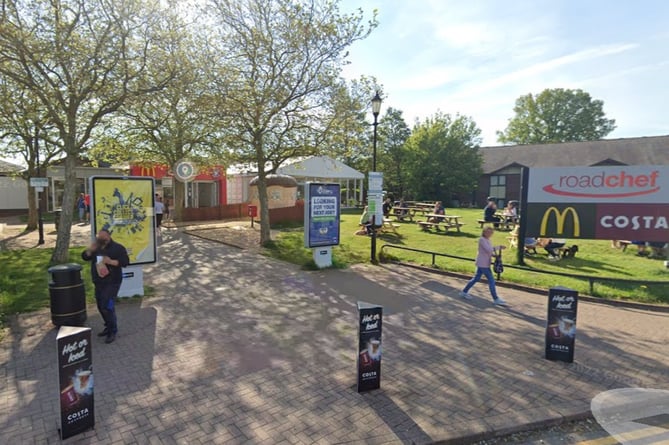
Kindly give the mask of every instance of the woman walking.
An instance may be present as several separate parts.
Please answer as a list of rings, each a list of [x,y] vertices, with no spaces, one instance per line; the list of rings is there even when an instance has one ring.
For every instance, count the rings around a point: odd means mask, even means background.
[[[492,228],[486,228],[482,231],[482,235],[478,243],[478,254],[476,260],[476,264],[477,268],[475,276],[469,281],[465,287],[459,294],[459,296],[468,300],[472,298],[468,292],[480,279],[483,274],[486,277],[494,304],[502,306],[508,305],[503,299],[499,298],[496,292],[495,281],[491,268],[492,256],[506,248],[502,245],[494,247],[491,242],[490,239],[494,231]]]

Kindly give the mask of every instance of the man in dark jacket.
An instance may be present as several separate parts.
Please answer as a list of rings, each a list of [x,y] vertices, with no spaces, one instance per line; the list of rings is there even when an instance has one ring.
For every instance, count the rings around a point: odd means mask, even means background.
[[[128,266],[129,260],[126,248],[120,244],[113,241],[109,230],[103,229],[98,232],[94,243],[82,253],[82,259],[91,262],[91,269],[92,279],[95,286],[95,296],[98,309],[105,323],[105,328],[97,336],[106,336],[105,343],[112,343],[115,339],[117,331],[117,323],[114,305],[114,300],[117,296],[123,279],[122,268]]]

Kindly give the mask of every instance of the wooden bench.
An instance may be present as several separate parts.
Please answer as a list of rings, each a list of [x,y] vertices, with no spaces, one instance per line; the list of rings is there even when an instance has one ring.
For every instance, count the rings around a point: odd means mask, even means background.
[[[380,233],[391,231],[397,234],[397,229],[401,227],[399,224],[389,223],[384,223],[382,226],[377,229]]]
[[[440,226],[444,224],[440,223],[437,223],[431,222],[419,221],[417,223],[423,231],[428,231],[434,227],[438,232]]]
[[[497,225],[506,229],[507,230],[512,230],[514,229],[516,224],[514,222],[500,221],[499,222],[482,220],[477,221],[481,229],[482,229],[486,226],[495,227],[495,225]]]

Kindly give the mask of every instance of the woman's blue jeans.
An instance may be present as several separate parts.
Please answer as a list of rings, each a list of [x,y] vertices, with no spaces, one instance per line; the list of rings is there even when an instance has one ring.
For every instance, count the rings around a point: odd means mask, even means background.
[[[490,292],[494,300],[498,299],[496,292],[495,281],[493,273],[490,268],[478,267],[475,275],[467,284],[463,290],[464,293],[467,293],[480,279],[483,274],[487,279]]]

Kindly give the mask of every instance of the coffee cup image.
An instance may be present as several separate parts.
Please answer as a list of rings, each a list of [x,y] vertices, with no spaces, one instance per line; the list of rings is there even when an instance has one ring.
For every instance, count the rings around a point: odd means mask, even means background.
[[[72,386],[77,395],[81,396],[84,395],[88,395],[92,394],[93,388],[93,375],[91,370],[77,370],[72,378]]]
[[[575,322],[572,318],[566,317],[561,317],[558,323],[559,329],[561,334],[568,337],[574,337],[576,328],[575,326]]]
[[[381,341],[378,339],[371,339],[368,344],[368,352],[371,359],[376,361],[380,360],[381,356]]]

